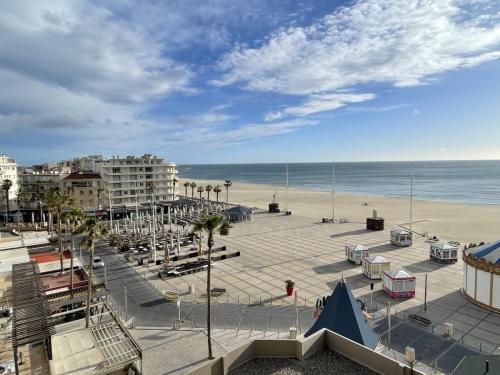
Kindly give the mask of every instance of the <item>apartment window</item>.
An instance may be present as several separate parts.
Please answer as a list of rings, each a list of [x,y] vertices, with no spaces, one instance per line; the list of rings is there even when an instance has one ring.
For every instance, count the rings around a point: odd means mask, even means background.
[[[84,201],[82,200],[80,200],[80,206],[83,207],[84,205]]]
[[[84,191],[82,190],[80,190],[80,195],[83,196],[84,195]]]
[[[112,173],[120,173],[120,168],[113,168],[112,171]]]
[[[93,194],[93,190],[89,190],[88,192],[90,196],[91,195]]]

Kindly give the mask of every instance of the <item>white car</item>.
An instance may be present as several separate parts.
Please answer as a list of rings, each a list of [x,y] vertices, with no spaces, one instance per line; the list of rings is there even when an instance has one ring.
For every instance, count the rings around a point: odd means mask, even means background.
[[[93,268],[95,269],[102,268],[104,267],[104,263],[102,259],[98,256],[95,256],[94,259]]]

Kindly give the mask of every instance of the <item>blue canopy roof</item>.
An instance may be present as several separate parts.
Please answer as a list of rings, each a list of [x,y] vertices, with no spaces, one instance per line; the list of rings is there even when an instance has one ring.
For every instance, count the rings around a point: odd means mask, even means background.
[[[489,243],[482,246],[472,248],[465,250],[466,254],[471,254],[474,258],[478,259],[483,259],[488,262],[495,264],[500,264],[500,240],[495,242]]]
[[[360,307],[354,298],[343,278],[337,285],[331,296],[329,297],[325,307],[315,323],[304,336],[307,337],[323,329],[327,329],[341,335],[369,348],[374,349],[378,344],[380,337],[374,333],[364,316]]]
[[[236,214],[247,215],[251,213],[252,211],[252,209],[242,206],[236,206],[232,208],[227,210],[226,212],[230,214]]]

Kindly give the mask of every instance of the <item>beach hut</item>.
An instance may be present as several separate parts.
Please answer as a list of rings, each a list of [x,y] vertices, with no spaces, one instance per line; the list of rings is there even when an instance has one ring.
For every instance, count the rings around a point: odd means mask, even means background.
[[[416,277],[407,271],[403,269],[397,270],[384,271],[382,274],[382,279],[384,291],[392,298],[411,298],[415,297],[416,283]]]
[[[229,220],[229,221],[234,222],[251,221],[252,219],[252,209],[242,206],[237,206],[227,210],[226,213]]]
[[[392,230],[391,233],[391,238],[390,242],[394,245],[400,247],[407,247],[412,245],[412,234],[410,231],[406,230],[402,230],[398,229],[399,230]]]
[[[352,263],[355,264],[361,264],[361,261],[363,257],[368,257],[369,255],[369,249],[364,246],[359,244],[357,245],[349,245],[345,246],[345,254],[347,261]]]
[[[390,271],[390,262],[385,258],[381,256],[375,255],[371,256],[362,258],[362,266],[363,274],[370,279],[374,280],[375,279],[381,279],[384,271]]]
[[[430,244],[430,259],[434,260],[441,263],[450,263],[457,262],[458,256],[458,245],[451,243],[443,243],[439,242]]]
[[[496,312],[500,314],[500,241],[491,243],[480,246],[468,248],[463,250],[463,261],[464,269],[463,273],[464,277],[463,284],[463,295],[472,302],[480,306]]]

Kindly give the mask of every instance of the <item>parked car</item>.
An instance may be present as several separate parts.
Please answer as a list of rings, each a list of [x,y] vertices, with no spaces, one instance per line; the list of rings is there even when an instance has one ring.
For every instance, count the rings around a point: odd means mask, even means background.
[[[104,267],[104,263],[102,259],[98,256],[95,256],[94,259],[93,268],[96,269],[102,268]]]

